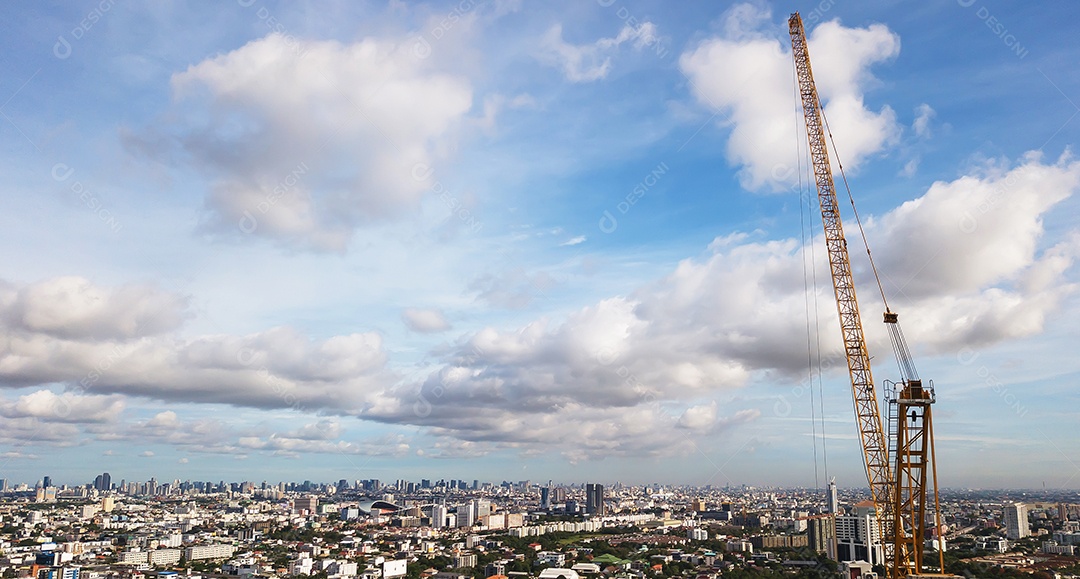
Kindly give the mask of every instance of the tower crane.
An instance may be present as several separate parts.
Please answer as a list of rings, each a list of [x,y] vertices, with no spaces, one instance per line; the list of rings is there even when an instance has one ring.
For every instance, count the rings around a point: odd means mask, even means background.
[[[936,529],[941,531],[934,452],[931,409],[935,396],[932,382],[924,386],[916,370],[895,312],[890,310],[878,277],[878,284],[885,306],[884,318],[901,373],[900,382],[886,382],[888,434],[884,428],[857,300],[847,244],[844,234],[826,137],[831,136],[814,82],[803,24],[798,12],[788,18],[793,56],[820,208],[830,268],[853,396],[856,421],[862,447],[867,478],[875,508],[879,539],[884,551],[884,565],[890,579],[936,576],[923,573],[923,543],[927,513],[927,476],[933,473],[932,498]],[[944,573],[943,557],[939,548],[938,567]],[[877,273],[867,245],[867,252],[876,277]]]

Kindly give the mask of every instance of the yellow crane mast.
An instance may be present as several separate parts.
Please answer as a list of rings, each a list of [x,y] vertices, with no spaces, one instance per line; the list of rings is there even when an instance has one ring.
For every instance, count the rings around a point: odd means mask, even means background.
[[[916,372],[896,315],[887,306],[884,317],[903,377],[902,382],[891,384],[887,399],[889,403],[889,437],[885,432],[873,379],[835,187],[826,138],[827,127],[813,77],[802,19],[797,12],[788,19],[798,86],[802,104],[809,148],[822,216],[826,245],[853,395],[855,414],[864,456],[864,463],[874,505],[887,573],[892,579],[922,575],[928,468],[933,474],[934,517],[940,533],[936,473],[933,463],[933,436],[930,405],[935,401],[932,385],[925,389]],[[943,561],[939,551],[939,569],[943,570]]]

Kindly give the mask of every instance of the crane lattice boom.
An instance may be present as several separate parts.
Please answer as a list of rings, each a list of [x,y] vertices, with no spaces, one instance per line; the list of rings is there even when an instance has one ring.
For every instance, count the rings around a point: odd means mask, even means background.
[[[824,115],[814,81],[801,17],[796,12],[788,19],[794,61],[825,235],[825,240],[851,383],[857,423],[884,556],[884,564],[890,579],[943,576],[922,574],[923,542],[929,508],[933,509],[935,530],[941,532],[940,509],[938,503],[931,406],[935,401],[932,382],[925,387],[919,378],[898,321],[898,316],[886,307],[884,318],[902,374],[902,382],[891,384],[889,393],[888,438],[884,430],[856,295],[848,250],[839,210],[827,144]],[[933,474],[933,505],[927,503],[928,477]],[[938,566],[943,571],[943,555],[938,551]]]
[[[802,20],[797,13],[789,18],[789,27],[810,152],[823,220],[825,239],[852,388],[855,410],[865,461],[867,475],[884,544],[888,543],[893,525],[892,509],[886,507],[892,503],[892,477],[887,446],[856,296],[856,292],[831,169],[819,99],[813,78]]]

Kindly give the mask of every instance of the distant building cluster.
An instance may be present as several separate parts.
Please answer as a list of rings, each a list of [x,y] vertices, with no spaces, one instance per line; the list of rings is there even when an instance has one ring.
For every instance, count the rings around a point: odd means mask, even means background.
[[[0,572],[13,577],[43,579],[177,579],[207,575],[245,576],[260,579],[324,575],[329,579],[399,579],[414,571],[423,579],[458,579],[481,575],[494,579],[585,578],[643,579],[677,572],[687,579],[712,579],[740,566],[770,566],[793,570],[821,565],[820,560],[789,559],[792,553],[814,552],[837,562],[843,572],[868,577],[885,558],[874,504],[852,490],[841,491],[832,480],[825,489],[760,489],[749,487],[610,486],[593,482],[568,485],[452,480],[396,481],[388,486],[375,479],[321,483],[197,483],[189,481],[114,481],[108,472],[81,486],[56,486],[48,475],[33,485],[1,483],[0,518],[8,534],[0,537]],[[929,527],[924,542],[928,552],[946,549],[946,541],[956,542],[974,555],[964,561],[1027,569],[1080,555],[1080,510],[1067,502],[1020,502],[992,497],[978,500],[942,502],[943,528]],[[626,558],[593,555],[592,540],[622,549]]]

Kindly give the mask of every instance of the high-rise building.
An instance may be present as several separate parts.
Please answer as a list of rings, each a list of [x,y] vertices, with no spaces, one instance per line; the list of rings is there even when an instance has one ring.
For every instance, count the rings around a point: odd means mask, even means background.
[[[457,517],[456,519],[458,527],[471,527],[476,523],[477,517],[477,501],[470,501],[468,504],[457,506]]]
[[[825,513],[838,514],[838,510],[839,506],[837,488],[835,478],[834,478],[829,481],[828,488],[828,493],[826,496],[826,506]]]
[[[836,525],[835,515],[830,513],[810,517],[807,522],[808,541],[809,547],[819,553],[823,553],[833,560],[837,560],[837,548]]]
[[[100,491],[106,491],[111,490],[112,486],[111,479],[111,475],[107,472],[101,474],[96,477],[93,486],[94,488]]]
[[[1030,526],[1028,521],[1026,504],[1018,503],[1004,505],[1004,517],[1006,525],[1006,530],[1007,538],[1015,540],[1030,536]]]
[[[837,561],[865,561],[875,565],[883,562],[884,554],[873,501],[867,501],[856,504],[849,514],[835,516],[835,521],[837,545]]]
[[[42,485],[45,489],[46,488],[53,486],[51,476],[44,476],[43,479]]]
[[[693,498],[691,505],[691,510],[695,512],[704,512],[706,509],[706,504],[704,499],[698,498]]]
[[[551,507],[551,491],[550,487],[540,487],[540,508],[544,510],[549,510]]]
[[[592,483],[586,484],[586,513],[601,516],[605,516],[604,495],[604,488],[602,484]]]
[[[477,519],[490,515],[492,511],[490,501],[485,499],[476,499],[472,501],[475,507],[474,508]]]
[[[441,529],[445,527],[447,523],[447,518],[448,510],[446,506],[442,505],[434,505],[432,508],[431,523],[431,527],[435,529]]]
[[[337,490],[338,494],[349,490],[349,485],[347,479],[341,479],[338,483]]]

